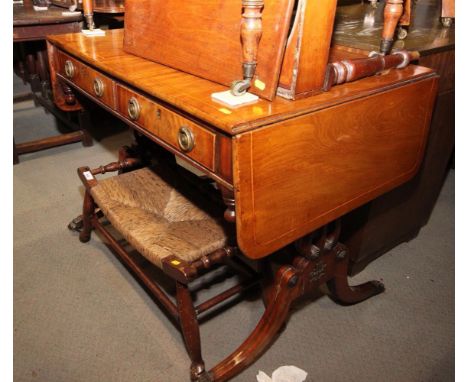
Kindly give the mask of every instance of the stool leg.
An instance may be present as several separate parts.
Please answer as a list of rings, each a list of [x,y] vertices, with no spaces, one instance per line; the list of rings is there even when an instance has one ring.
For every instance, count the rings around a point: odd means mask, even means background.
[[[201,352],[200,335],[197,317],[188,286],[179,282],[176,282],[176,291],[177,307],[179,314],[179,320],[185,343],[191,362],[190,372],[192,381],[198,381],[200,377],[205,371],[205,367]]]
[[[95,204],[93,199],[91,195],[87,189],[84,196],[83,209],[83,213],[82,217],[83,221],[83,227],[81,233],[80,231],[79,240],[84,243],[89,241],[91,236],[92,224],[91,219],[95,212]]]

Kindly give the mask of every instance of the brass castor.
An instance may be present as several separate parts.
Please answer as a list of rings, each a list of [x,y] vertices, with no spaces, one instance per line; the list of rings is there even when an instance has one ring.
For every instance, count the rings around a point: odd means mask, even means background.
[[[237,80],[232,82],[230,90],[233,95],[236,96],[240,96],[246,93],[248,89],[250,86],[251,81],[249,79],[246,79],[242,80]]]
[[[81,231],[83,227],[83,220],[82,215],[79,215],[79,216],[75,218],[68,224],[68,228],[69,230],[77,232],[81,232]]]
[[[453,19],[449,17],[442,17],[441,20],[442,25],[445,27],[451,27],[453,23]]]
[[[408,30],[403,27],[399,27],[398,31],[397,36],[399,40],[404,40],[408,35]]]

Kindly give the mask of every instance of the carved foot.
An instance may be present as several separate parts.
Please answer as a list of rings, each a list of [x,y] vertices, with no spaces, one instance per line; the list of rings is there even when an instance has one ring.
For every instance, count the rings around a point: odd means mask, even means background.
[[[339,243],[334,250],[337,260],[335,274],[333,278],[326,283],[334,299],[344,304],[349,305],[358,303],[378,294],[382,293],[385,289],[384,284],[376,280],[367,282],[356,286],[350,286],[348,283],[348,269],[349,257],[346,248]]]

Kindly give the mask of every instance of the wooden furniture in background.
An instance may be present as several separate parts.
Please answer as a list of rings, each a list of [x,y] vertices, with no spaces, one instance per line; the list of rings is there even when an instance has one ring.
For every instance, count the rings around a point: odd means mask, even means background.
[[[125,7],[124,0],[92,0],[93,12],[104,13],[125,13]],[[72,7],[82,11],[83,7],[83,0],[51,0],[51,3],[58,6],[66,8]]]
[[[401,49],[418,50],[421,56],[419,61],[421,65],[432,68],[440,75],[440,83],[430,130],[428,143],[420,171],[411,181],[345,216],[343,220],[343,233],[344,241],[349,247],[353,257],[352,273],[357,273],[371,261],[402,242],[412,239],[428,221],[444,181],[448,164],[454,150],[455,82],[455,28],[445,28],[439,23],[440,7],[437,2],[420,0],[414,5],[412,25],[407,38],[396,42],[394,48]],[[376,10],[367,4],[338,7],[331,55],[333,60],[338,60],[344,57],[366,57],[370,52],[379,49],[379,35],[368,31],[378,29],[382,24],[381,8]]]
[[[254,104],[232,110],[213,101],[210,94],[227,89],[223,85],[123,52],[123,31],[108,31],[104,37],[89,38],[79,34],[49,37],[49,52],[56,82],[64,83],[118,117],[135,130],[140,149],[149,140],[197,169],[217,187],[227,208],[224,216],[234,233],[240,261],[253,262],[266,274],[263,286],[266,309],[256,328],[238,349],[209,371],[201,368],[199,345],[187,343],[192,362],[197,365],[190,376],[197,381],[226,381],[252,363],[269,345],[287,318],[290,306],[295,300],[326,282],[337,299],[347,303],[356,303],[384,290],[381,284],[373,282],[350,288],[347,281],[349,253],[339,241],[340,224],[334,221],[344,214],[407,181],[416,173],[423,155],[438,79],[431,69],[411,65],[401,70],[393,69],[380,75],[333,87],[330,91],[292,101],[277,96],[273,102],[261,98]],[[162,269],[175,280],[190,264],[177,262]],[[93,203],[87,199],[82,214],[89,217]],[[193,322],[189,332],[196,336],[197,330]],[[137,277],[147,283],[137,266]],[[93,180],[82,171],[82,179]]]
[[[55,77],[55,73],[49,73],[49,67],[46,49],[45,38],[47,34],[77,32],[81,30],[81,22],[82,18],[81,14],[68,16],[61,15],[64,9],[52,6],[46,11],[35,11],[31,3],[22,5],[13,4],[13,38],[14,46],[15,70],[25,83],[29,83],[31,87],[31,93],[14,98],[14,102],[31,98],[50,112],[63,123],[75,131],[55,136],[18,144],[14,143],[14,156],[13,161],[16,165],[19,161],[18,155],[74,142],[82,142],[84,146],[92,145],[92,140],[86,130],[86,117],[80,105],[72,98],[68,98],[68,103],[62,102],[60,109],[56,107],[50,98],[50,83],[51,77]],[[68,111],[77,111],[79,115],[74,118]],[[64,85],[64,89],[58,90],[62,93],[68,91]]]
[[[123,15],[125,11],[125,7],[124,0],[50,0],[54,5],[72,10],[77,10],[82,11],[86,21],[88,29],[93,29],[95,26],[106,25],[112,26],[117,24],[120,29],[123,25]]]

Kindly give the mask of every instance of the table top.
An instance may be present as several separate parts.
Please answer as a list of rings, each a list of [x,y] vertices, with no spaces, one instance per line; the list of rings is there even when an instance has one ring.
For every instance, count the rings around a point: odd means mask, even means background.
[[[256,103],[235,109],[230,109],[211,100],[211,93],[227,90],[224,86],[138,57],[123,51],[123,29],[107,30],[105,36],[97,37],[87,37],[81,33],[48,36],[48,40],[58,47],[109,75],[116,78],[157,99],[168,103],[231,135],[302,115],[390,89],[401,84],[432,73],[430,69],[411,65],[403,70],[392,70],[384,75],[370,77],[356,82],[334,87],[331,91],[294,101],[276,97],[272,102],[261,99]]]
[[[378,2],[378,8],[373,8],[367,0],[366,3],[339,7],[337,9],[333,39],[333,44],[360,49],[367,51],[379,51],[380,39],[383,22],[383,12],[384,2]],[[411,22],[406,39],[395,41],[393,48],[397,49],[418,50],[422,56],[445,50],[453,49],[455,45],[455,30],[453,26],[449,28],[443,27],[440,21],[440,1],[428,0],[421,0],[413,4]]]
[[[49,24],[58,24],[74,22],[78,22],[82,20],[82,14],[78,13],[68,16],[64,16],[62,13],[67,10],[63,8],[51,5],[47,11],[35,11],[33,7],[29,5],[15,4],[13,6],[13,27],[22,26],[44,25]]]

